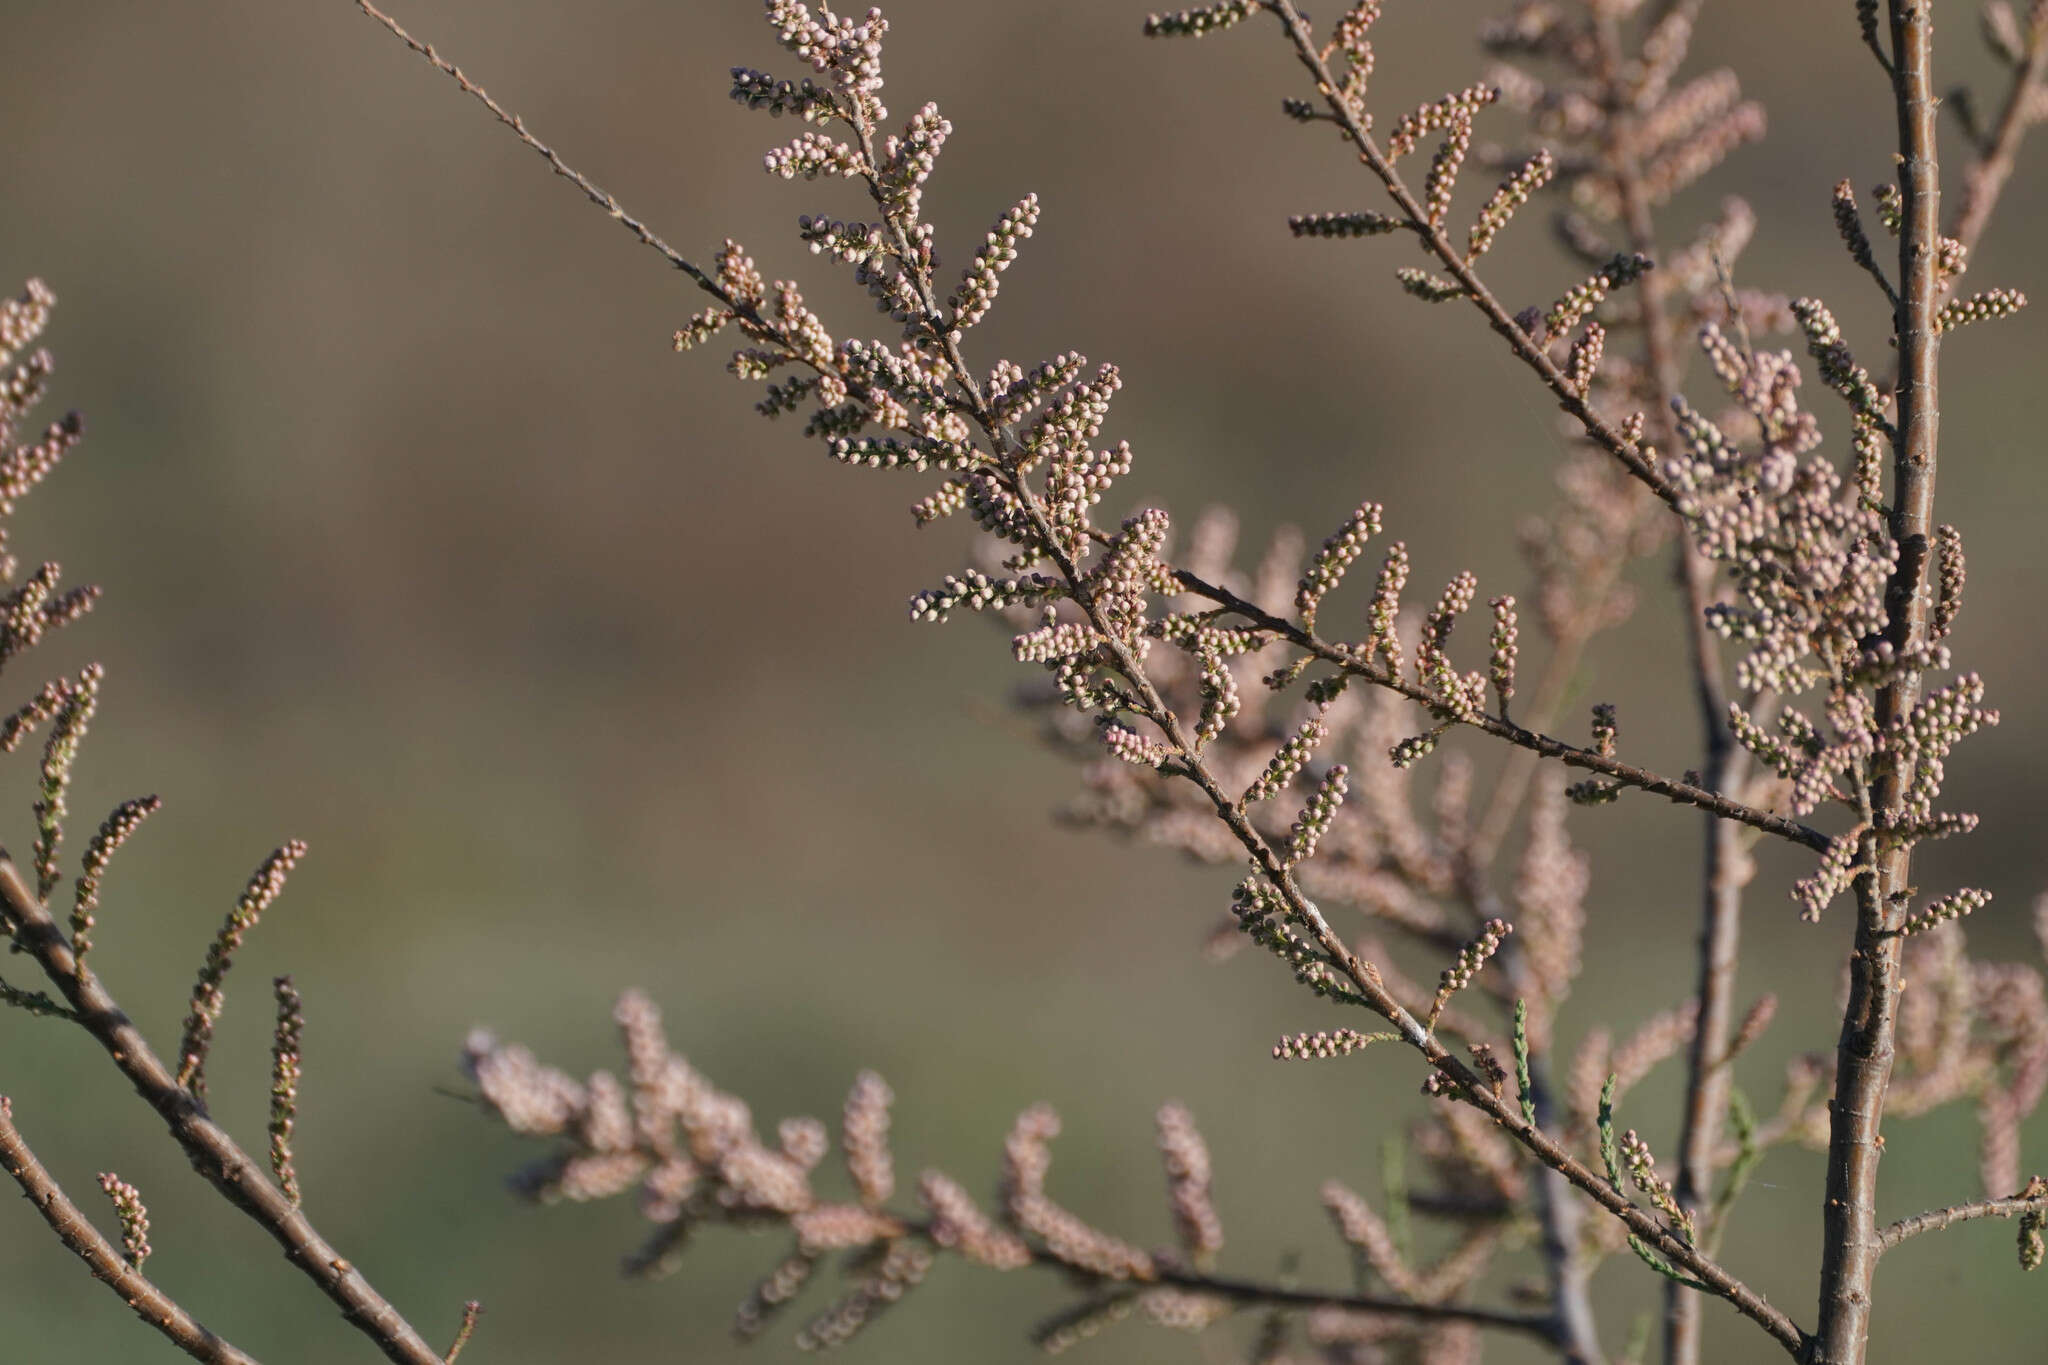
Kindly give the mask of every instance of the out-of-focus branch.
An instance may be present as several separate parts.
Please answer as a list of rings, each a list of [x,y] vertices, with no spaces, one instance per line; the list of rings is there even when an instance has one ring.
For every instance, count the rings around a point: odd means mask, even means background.
[[[1746,855],[1734,824],[1712,812],[1705,823],[1695,998],[1696,1022],[1689,1048],[1675,1198],[1681,1208],[1700,1220],[1713,1182],[1715,1151],[1726,1116],[1734,1076],[1724,1063],[1733,1024]],[[1747,763],[1730,730],[1724,669],[1706,611],[1713,598],[1714,569],[1689,527],[1681,532],[1676,552],[1686,642],[1705,753],[1705,785],[1720,794],[1738,790]],[[1611,107],[1608,157],[1632,251],[1655,258],[1658,254],[1650,202],[1637,148],[1639,112],[1629,99],[1618,15],[1607,13],[1595,22],[1602,72]],[[1661,289],[1654,279],[1637,282],[1647,393],[1657,439],[1669,449],[1679,446],[1673,403],[1679,397],[1680,369]],[[1665,1365],[1698,1365],[1703,1317],[1701,1299],[1676,1282],[1665,1285]]]
[[[2015,165],[2018,148],[2030,123],[2036,120],[2036,103],[2048,86],[2048,3],[2037,0],[2030,7],[2025,33],[2027,45],[2022,59],[2017,65],[1997,122],[1988,139],[1977,148],[1979,160],[1964,174],[1959,212],[1949,235],[1961,242],[1967,251],[1974,248],[1986,227]],[[1946,288],[1955,287],[1952,276]]]

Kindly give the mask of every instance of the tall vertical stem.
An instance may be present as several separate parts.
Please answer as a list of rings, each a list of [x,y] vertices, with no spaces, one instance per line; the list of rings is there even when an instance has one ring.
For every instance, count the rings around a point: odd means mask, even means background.
[[[1701,920],[1696,984],[1697,1022],[1689,1053],[1675,1198],[1697,1218],[1705,1206],[1712,1182],[1714,1153],[1728,1107],[1731,1078],[1726,1063],[1731,1031],[1740,934],[1741,896],[1749,864],[1736,827],[1710,814],[1705,821],[1701,887]],[[1722,793],[1737,788],[1747,767],[1728,727],[1726,691],[1714,638],[1706,625],[1704,611],[1711,600],[1713,569],[1684,531],[1677,550],[1677,575],[1683,594],[1688,652],[1703,737],[1706,783]],[[1608,151],[1632,250],[1655,257],[1655,229],[1636,146],[1638,114],[1625,95],[1621,36],[1617,19],[1611,13],[1601,20],[1598,31],[1611,120]],[[1658,277],[1653,273],[1638,285],[1645,364],[1657,438],[1668,450],[1677,440],[1672,404],[1679,388],[1680,368]],[[1699,1365],[1703,1300],[1674,1281],[1666,1286],[1664,1346],[1667,1365]]]
[[[1900,938],[1892,932],[1904,913],[1910,874],[1910,850],[1883,837],[1882,831],[1899,813],[1903,779],[1897,771],[1879,771],[1871,793],[1878,830],[1865,837],[1865,873],[1857,883],[1858,916],[1848,1001],[1839,1043],[1828,1161],[1819,1321],[1811,1359],[1818,1365],[1861,1365],[1867,1351],[1873,1277],[1881,1248],[1876,1220],[1876,1190],[1882,1146],[1880,1123],[1892,1068],[1900,987]],[[1891,532],[1900,556],[1887,591],[1887,639],[1901,652],[1924,641],[1928,603],[1923,583],[1929,548],[1937,457],[1938,406],[1936,313],[1941,291],[1936,267],[1940,209],[1930,0],[1889,0],[1892,76],[1898,122],[1902,222],[1896,331],[1899,365]],[[1911,709],[1920,695],[1920,676],[1910,670],[1878,694],[1878,724],[1893,725]]]
[[[1738,825],[1709,815],[1705,820],[1696,987],[1697,1022],[1689,1051],[1675,1195],[1681,1205],[1701,1222],[1713,1186],[1714,1156],[1730,1101],[1733,1074],[1728,1064],[1739,953],[1743,888],[1751,867]],[[1747,772],[1746,754],[1732,741],[1718,659],[1703,614],[1711,599],[1712,567],[1687,536],[1679,547],[1679,572],[1684,588],[1695,680],[1705,741],[1707,782],[1718,792],[1738,788]],[[1700,1365],[1703,1299],[1674,1281],[1665,1290],[1665,1357],[1668,1365]]]

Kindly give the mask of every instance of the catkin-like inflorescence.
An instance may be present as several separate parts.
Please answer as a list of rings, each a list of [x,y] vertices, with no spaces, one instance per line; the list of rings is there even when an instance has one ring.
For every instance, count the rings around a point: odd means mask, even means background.
[[[1543,318],[1549,337],[1561,337],[1573,330],[1614,290],[1628,286],[1652,268],[1650,257],[1637,253],[1616,256],[1602,269],[1570,289],[1555,302]]]
[[[1458,720],[1469,719],[1483,710],[1485,679],[1479,674],[1463,675],[1451,665],[1445,648],[1458,618],[1471,607],[1477,592],[1477,578],[1469,571],[1463,571],[1447,584],[1436,605],[1424,621],[1417,649],[1416,666],[1418,683],[1428,690],[1441,711]]]
[[[1348,1055],[1380,1041],[1398,1041],[1399,1035],[1387,1032],[1363,1033],[1348,1028],[1311,1032],[1283,1036],[1271,1051],[1275,1060],[1325,1059]]]
[[[740,1341],[749,1341],[756,1337],[780,1311],[795,1299],[808,1284],[817,1265],[817,1258],[800,1254],[787,1257],[759,1281],[734,1314],[733,1333]]]
[[[888,1243],[878,1265],[853,1292],[816,1317],[797,1335],[796,1344],[803,1350],[826,1349],[843,1345],[924,1280],[933,1260],[927,1249],[912,1241],[900,1240]]]
[[[1108,1280],[1151,1279],[1155,1273],[1153,1259],[1138,1249],[1097,1230],[1051,1200],[1044,1192],[1044,1179],[1051,1162],[1049,1143],[1061,1130],[1057,1115],[1046,1105],[1037,1105],[1021,1114],[1005,1143],[1004,1201],[1009,1218],[1015,1227],[1038,1238],[1055,1261]]]
[[[1516,173],[1498,187],[1480,212],[1469,233],[1467,253],[1469,259],[1476,259],[1487,251],[1518,209],[1556,175],[1557,159],[1548,149],[1540,149],[1526,160]]]
[[[1039,201],[1035,194],[1030,194],[1002,215],[991,229],[950,302],[954,329],[965,330],[985,318],[997,295],[1002,274],[1016,258],[1019,242],[1031,236],[1040,217]]]
[[[1604,355],[1606,331],[1597,321],[1588,320],[1580,336],[1573,341],[1569,351],[1565,368],[1565,378],[1568,388],[1582,399],[1590,395]]]
[[[742,66],[731,68],[731,99],[752,109],[765,109],[775,118],[791,113],[806,122],[821,122],[834,116],[837,112],[829,93],[805,78],[800,83],[777,79],[765,73]]]
[[[1368,610],[1368,637],[1364,656],[1369,664],[1376,655],[1382,659],[1389,676],[1398,678],[1404,669],[1404,653],[1398,629],[1401,594],[1405,587],[1410,569],[1409,556],[1404,542],[1396,542],[1389,548],[1377,577],[1374,594]]]
[[[1317,611],[1324,597],[1336,588],[1369,539],[1381,529],[1383,509],[1379,503],[1369,501],[1360,504],[1340,528],[1327,539],[1308,565],[1297,587],[1295,602],[1305,630],[1313,630]]]
[[[1425,182],[1424,205],[1431,230],[1441,230],[1452,203],[1457,177],[1469,151],[1473,134],[1473,120],[1468,114],[1453,119],[1444,140],[1434,156]]]
[[[786,145],[773,149],[764,155],[764,166],[768,173],[786,180],[797,179],[813,180],[822,177],[856,178],[867,174],[870,168],[857,148],[817,132],[805,132]]]
[[[271,1167],[285,1195],[295,1208],[301,1202],[293,1144],[299,1088],[302,1074],[301,1043],[304,1023],[302,1001],[290,976],[282,976],[273,982],[278,1014],[273,1037],[269,1143]]]
[[[1257,0],[1223,0],[1222,3],[1176,11],[1147,15],[1143,29],[1145,36],[1175,36],[1200,37],[1233,26],[1247,18],[1262,7]]]
[[[1966,569],[1961,534],[1954,526],[1944,524],[1937,529],[1937,595],[1929,626],[1931,638],[1938,641],[1946,637],[1951,631],[1958,615],[1966,578]]]
[[[304,842],[293,840],[274,852],[257,870],[209,948],[192,993],[179,1053],[178,1082],[199,1095],[204,1095],[204,1068],[215,1026],[224,1004],[224,981],[244,937],[281,893],[288,875],[307,850]]]
[[[899,1220],[871,1208],[840,1203],[819,1203],[791,1214],[789,1222],[801,1254],[819,1256],[833,1252],[867,1248],[902,1235],[904,1228]]]
[[[919,1197],[933,1215],[931,1234],[936,1245],[956,1250],[970,1261],[988,1268],[1000,1270],[1018,1269],[1031,1263],[1032,1253],[1025,1242],[988,1219],[970,1196],[957,1182],[936,1171],[925,1171],[919,1179]]]
[[[959,575],[947,575],[940,587],[919,593],[910,600],[910,613],[913,620],[944,622],[951,611],[962,606],[977,611],[1035,605],[1057,595],[1060,589],[1054,580],[1042,574],[1029,574],[1014,578],[994,579],[976,569],[968,568]]]
[[[52,631],[71,623],[93,608],[100,590],[90,585],[59,593],[61,570],[57,563],[44,563],[18,587],[0,599],[0,666],[38,644]],[[76,692],[84,683],[61,680],[49,686],[58,689],[57,701],[48,707],[48,715],[60,710],[64,697]],[[1,741],[10,752],[26,734],[10,724]],[[4,421],[0,421],[0,444],[5,440]],[[38,714],[34,724],[48,717]]]
[[[1678,1204],[1670,1182],[1657,1176],[1654,1157],[1647,1144],[1634,1129],[1630,1129],[1621,1137],[1619,1152],[1621,1162],[1635,1186],[1650,1197],[1653,1204],[1665,1214],[1675,1228],[1689,1241],[1693,1234],[1693,1222],[1690,1214]]]
[[[1884,397],[1866,369],[1856,362],[1845,341],[1838,323],[1824,303],[1814,297],[1793,300],[1792,309],[1823,380],[1846,399],[1859,417],[1867,423],[1882,425],[1884,419]]]
[[[1170,1103],[1161,1107],[1156,1116],[1157,1141],[1166,1173],[1169,1206],[1180,1245],[1195,1265],[1206,1266],[1221,1250],[1225,1239],[1212,1197],[1212,1168],[1209,1152],[1186,1107]]]
[[[95,926],[101,883],[112,857],[148,816],[161,807],[160,797],[152,795],[124,802],[105,818],[83,855],[81,872],[74,887],[74,903],[71,919],[73,954],[81,967],[92,946],[92,933]]]
[[[1202,702],[1195,738],[1197,751],[1204,749],[1220,737],[1229,724],[1241,711],[1242,703],[1233,670],[1215,648],[1201,650],[1201,669],[1199,686]]]
[[[1981,676],[1973,672],[1959,675],[1952,682],[1925,695],[1905,718],[1879,735],[1879,748],[1908,779],[1900,801],[1899,818],[1906,824],[1923,824],[1935,818],[1932,807],[1945,776],[1945,757],[1959,741],[1999,721],[1999,711],[1983,706],[1985,688]]]
[[[1449,726],[1447,722],[1420,734],[1401,739],[1389,748],[1389,760],[1392,767],[1398,770],[1406,770],[1434,751]]]
[[[1864,230],[1851,181],[1843,178],[1833,189],[1832,204],[1837,231],[1853,260],[1868,272],[1883,278],[1869,240]]]
[[[1509,595],[1493,598],[1489,604],[1493,613],[1489,675],[1502,715],[1515,693],[1516,667],[1518,652],[1518,626],[1515,597]]]
[[[131,1269],[139,1270],[152,1252],[148,1237],[150,1223],[147,1211],[138,1189],[111,1171],[99,1174],[98,1182],[113,1205],[122,1231],[123,1259]]]
[[[1463,284],[1437,275],[1417,267],[1402,267],[1395,270],[1396,278],[1405,292],[1426,302],[1441,303],[1464,297],[1467,291]]]
[[[1483,966],[1498,950],[1505,938],[1513,932],[1513,926],[1503,919],[1493,918],[1485,922],[1478,936],[1461,949],[1456,961],[1442,972],[1438,991],[1432,1003],[1429,1018],[1430,1027],[1434,1027],[1452,996],[1471,982]]]
[[[826,216],[805,214],[798,217],[799,237],[809,246],[813,254],[830,254],[844,263],[858,265],[880,254],[884,248],[885,231],[882,226],[859,221],[849,222],[832,219]]]
[[[1868,825],[1859,824],[1848,831],[1830,840],[1814,873],[1795,882],[1792,891],[1793,898],[1802,908],[1802,918],[1808,922],[1818,922],[1824,909],[1858,877],[1875,870],[1861,859],[1863,840],[1868,831]]]
[[[1344,764],[1332,765],[1294,822],[1287,839],[1286,858],[1291,865],[1305,862],[1314,856],[1317,847],[1335,820],[1348,792],[1349,770]]]
[[[1748,1050],[1767,1030],[1774,1018],[1779,1004],[1777,995],[1767,993],[1755,1002],[1739,1024],[1728,1046],[1727,1054],[1731,1059]]]
[[[100,664],[91,664],[82,669],[76,682],[64,686],[63,697],[52,720],[40,770],[40,796],[34,808],[37,824],[33,861],[37,873],[38,897],[46,901],[60,879],[57,860],[67,808],[66,801],[72,770],[96,707],[104,674]]]
[[[1538,986],[1531,1017],[1532,1034],[1539,1048],[1547,1043],[1553,1005],[1565,997],[1580,970],[1585,927],[1584,899],[1591,881],[1588,855],[1572,846],[1566,826],[1567,804],[1562,790],[1555,782],[1539,784],[1532,794],[1526,836],[1512,887],[1521,950],[1531,969],[1530,976]]]
[[[1321,1199],[1342,1239],[1356,1250],[1375,1273],[1396,1293],[1410,1294],[1415,1287],[1416,1277],[1403,1256],[1389,1227],[1365,1199],[1337,1181],[1328,1181],[1320,1188]]]
[[[1931,903],[1926,910],[1903,921],[1897,931],[1901,936],[1925,932],[1948,922],[1969,916],[1990,902],[1992,894],[1985,890],[1967,888],[1942,897]]]
[[[859,1073],[844,1105],[842,1119],[842,1142],[847,1168],[863,1203],[873,1209],[885,1205],[894,1192],[893,1160],[889,1144],[890,1115],[893,1093],[881,1076],[871,1070]]]
[[[1102,717],[1098,722],[1104,744],[1113,756],[1126,763],[1143,768],[1158,768],[1173,761],[1177,752],[1167,741],[1142,734],[1124,724]]]
[[[1290,783],[1328,736],[1328,725],[1320,709],[1303,722],[1296,732],[1283,742],[1261,774],[1245,792],[1242,801],[1246,806],[1271,798]]]
[[[1426,103],[1403,115],[1388,138],[1387,152],[1390,159],[1398,159],[1413,151],[1421,137],[1432,131],[1451,128],[1461,120],[1469,123],[1480,109],[1496,102],[1501,95],[1497,86],[1475,85]]]
[[[1356,238],[1389,234],[1408,225],[1402,220],[1372,211],[1318,213],[1290,216],[1288,220],[1290,231],[1297,237],[1333,238]]]
[[[82,421],[73,413],[46,427],[40,439],[15,445],[16,426],[42,397],[54,365],[47,350],[27,350],[42,336],[56,299],[41,280],[29,280],[20,296],[0,302],[0,520],[12,515],[17,503],[49,474],[82,436]],[[14,577],[15,561],[7,552],[6,526],[0,523],[0,582]],[[17,649],[10,620],[7,639],[0,641],[0,662]]]
[[[1995,288],[1977,293],[1965,299],[1953,299],[1942,306],[1935,318],[1936,331],[1946,332],[1974,322],[2012,316],[2026,306],[2028,299],[2020,290]]]
[[[1045,623],[1036,629],[1017,635],[1012,642],[1013,656],[1021,663],[1050,663],[1092,653],[1104,644],[1103,637],[1086,624],[1076,621],[1062,621],[1048,608]]]

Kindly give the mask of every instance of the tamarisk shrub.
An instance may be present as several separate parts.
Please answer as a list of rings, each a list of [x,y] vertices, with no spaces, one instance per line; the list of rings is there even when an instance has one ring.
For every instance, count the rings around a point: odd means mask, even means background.
[[[1855,153],[1890,180],[1789,192],[1768,216],[1828,215],[1849,267],[1800,294],[1742,270],[1765,214],[1735,198],[1700,222],[1677,198],[1767,128],[1733,71],[1692,69],[1697,0],[1522,0],[1482,27],[1478,61],[1450,58],[1443,92],[1407,109],[1380,96],[1382,0],[1311,18],[1291,0],[1238,0],[1145,18],[1149,37],[1273,43],[1302,73],[1280,115],[1341,149],[1342,199],[1286,218],[1292,248],[1387,264],[1406,306],[1476,311],[1542,418],[1569,432],[1553,506],[1521,528],[1525,580],[1423,579],[1397,507],[1365,487],[1319,518],[1324,535],[1245,547],[1229,510],[1179,517],[1133,498],[1134,446],[1106,433],[1124,375],[1071,350],[1019,363],[979,346],[1053,205],[1022,189],[976,242],[943,245],[923,201],[953,127],[935,105],[885,105],[885,16],[766,0],[777,69],[732,68],[732,100],[780,119],[768,174],[810,183],[796,242],[867,292],[876,317],[848,331],[733,240],[704,258],[680,254],[393,17],[357,0],[702,293],[673,336],[679,352],[721,345],[760,409],[847,466],[919,478],[911,520],[970,522],[977,550],[908,601],[917,622],[976,612],[1009,639],[1020,715],[1079,774],[1068,822],[1223,868],[1206,945],[1280,963],[1329,1024],[1250,1043],[1299,1068],[1408,1067],[1429,1104],[1370,1192],[1333,1178],[1318,1194],[1356,1275],[1337,1288],[1233,1269],[1210,1150],[1188,1106],[1162,1102],[1155,1132],[1173,1246],[1147,1247],[1060,1201],[1050,1175],[1059,1114],[1031,1104],[1003,1138],[993,1181],[901,1165],[888,1081],[857,1074],[835,1123],[786,1118],[772,1129],[675,1049],[653,999],[629,989],[614,1004],[624,1066],[579,1079],[480,1028],[461,1053],[481,1106],[545,1150],[512,1183],[538,1201],[631,1198],[649,1226],[627,1271],[672,1271],[705,1228],[750,1229],[776,1242],[732,1324],[743,1338],[786,1324],[804,1348],[846,1344],[902,1303],[946,1257],[994,1272],[1052,1269],[1067,1297],[1032,1335],[1057,1351],[1132,1317],[1265,1361],[1469,1363],[1501,1337],[1573,1362],[1704,1359],[1704,1310],[1719,1303],[1800,1363],[1856,1365],[1870,1358],[1882,1256],[1916,1234],[1994,1218],[2016,1233],[2016,1275],[2040,1268],[2048,1240],[2048,1178],[2029,1168],[2022,1130],[2048,1088],[2048,997],[2038,965],[1973,958],[1963,922],[2007,912],[1983,887],[1934,882],[1920,845],[1970,835],[1979,819],[1943,800],[1949,754],[1999,719],[1986,680],[1951,656],[1967,584],[1965,530],[1938,515],[1940,355],[2024,311],[2023,293],[1964,276],[2048,96],[2048,0],[1985,6],[1979,24],[2003,83],[1988,106],[1938,94],[1929,0],[1841,4],[1842,54],[1896,112],[1896,133]],[[61,921],[70,777],[106,681],[90,664],[46,684],[0,725],[0,749],[45,731],[28,862],[0,859],[0,925],[51,989],[0,985],[6,1004],[85,1030],[158,1115],[185,1156],[391,1361],[454,1361],[480,1324],[469,1303],[447,1349],[433,1348],[307,1220],[295,1159],[307,1013],[292,978],[275,980],[267,1172],[208,1112],[207,1069],[237,955],[307,851],[293,840],[263,860],[202,956],[175,1058],[160,1059],[91,969],[110,861],[158,807],[154,796],[120,804],[88,843]],[[1563,1036],[1592,933],[1584,826],[1654,797],[1703,826],[1695,979],[1669,1010]],[[1635,752],[1621,704],[1578,695],[1581,666],[1637,605],[1639,569],[1669,560],[1701,759],[1676,775]],[[144,1190],[114,1171],[99,1176],[119,1242],[98,1231],[35,1156],[0,1098],[0,1161],[62,1242],[172,1344],[201,1361],[249,1361],[145,1276],[153,1232]],[[1787,912],[1840,946],[1840,1033],[1768,1077],[1743,1064],[1778,1009],[1738,988],[1742,916]],[[1810,1299],[1774,1303],[1724,1243],[1760,1160],[1796,1148],[1825,1172]],[[17,446],[12,428],[43,392],[49,291],[34,283],[0,315],[0,513],[46,476],[81,433],[72,418]],[[1965,1105],[1977,1129],[1976,1186],[1924,1214],[1880,1219],[1883,1122]],[[45,564],[0,596],[0,666],[86,613],[95,599]],[[1545,216],[1560,257],[1541,291],[1508,298],[1488,258]],[[1859,290],[1880,302],[1889,334],[1851,335],[1828,303]],[[1765,841],[1802,861],[1780,896],[1748,896]],[[1643,1085],[1666,1062],[1682,1073],[1675,1146]],[[1965,164],[1944,213],[1938,121],[1955,117]],[[1660,1304],[1618,1345],[1604,1297],[1637,1304]],[[2048,955],[2048,899],[2030,921]]]
[[[768,0],[765,18],[791,70],[732,69],[734,102],[803,125],[764,158],[772,177],[844,186],[849,208],[798,218],[800,241],[852,273],[880,314],[879,334],[843,331],[733,240],[702,264],[672,249],[428,46],[358,0],[693,283],[706,300],[674,333],[678,351],[736,340],[727,368],[839,464],[923,476],[914,522],[966,517],[983,533],[977,558],[910,599],[912,618],[992,617],[1036,680],[1019,702],[1082,773],[1073,821],[1236,869],[1229,915],[1212,940],[1266,952],[1351,1025],[1281,1038],[1274,1057],[1383,1067],[1412,1052],[1435,1108],[1411,1139],[1429,1178],[1372,1200],[1335,1183],[1323,1195],[1361,1276],[1342,1294],[1223,1277],[1206,1150],[1183,1107],[1160,1110],[1160,1143],[1179,1246],[1147,1251],[1051,1199],[1052,1110],[1029,1108],[1010,1133],[993,1206],[936,1171],[896,1199],[882,1080],[859,1078],[841,1124],[850,1198],[816,1188],[826,1128],[794,1119],[763,1139],[744,1104],[669,1051],[649,999],[620,998],[629,1078],[574,1079],[481,1032],[465,1054],[481,1096],[511,1127],[555,1144],[517,1183],[541,1199],[635,1194],[654,1229],[631,1268],[667,1267],[689,1233],[710,1222],[785,1228],[785,1252],[735,1320],[752,1336],[836,1259],[849,1281],[797,1328],[805,1346],[837,1345],[906,1296],[943,1252],[995,1269],[1061,1266],[1077,1297],[1036,1334],[1057,1349],[1126,1314],[1193,1331],[1246,1311],[1262,1315],[1254,1358],[1475,1360],[1489,1331],[1531,1336],[1571,1361],[1608,1360],[1588,1290],[1594,1266],[1624,1251],[1663,1282],[1663,1357],[1700,1360],[1702,1305],[1719,1298],[1801,1362],[1864,1361],[1879,1256],[1923,1228],[1984,1216],[2017,1219],[2021,1267],[2040,1262],[2041,1180],[2022,1175],[2020,1126],[2048,1085],[2048,1010],[2038,969],[1970,959],[1960,922],[1990,905],[1983,889],[1916,885],[1915,849],[1978,824],[1940,799],[1947,755],[1999,715],[1946,643],[1966,584],[1963,530],[1937,520],[1939,353],[1958,329],[2020,312],[2020,292],[1963,286],[1976,243],[2044,100],[2048,5],[1986,7],[1982,27],[2008,76],[1995,124],[1969,119],[1958,211],[1941,215],[1932,7],[1914,0],[1843,6],[1843,29],[1897,109],[1897,139],[1871,151],[1897,183],[1819,189],[1852,270],[1826,288],[1878,290],[1893,330],[1854,349],[1825,300],[1736,282],[1760,215],[1739,199],[1684,234],[1668,224],[1670,201],[1766,128],[1733,71],[1687,69],[1702,6],[1679,0],[1526,0],[1483,27],[1480,76],[1405,111],[1377,99],[1379,0],[1313,22],[1290,0],[1240,0],[1146,18],[1146,35],[1194,39],[1263,25],[1306,75],[1283,115],[1339,137],[1374,206],[1297,214],[1288,227],[1320,250],[1386,253],[1413,303],[1474,310],[1571,429],[1559,505],[1525,534],[1532,581],[1504,594],[1467,572],[1419,585],[1396,517],[1370,498],[1340,516],[1317,549],[1285,537],[1245,562],[1227,511],[1182,522],[1125,494],[1134,448],[1105,434],[1122,373],[1071,351],[1029,365],[986,355],[975,341],[1049,206],[1024,193],[959,261],[922,209],[952,124],[929,102],[898,118],[884,103],[885,16]],[[1554,1020],[1580,969],[1588,869],[1568,830],[1570,806],[1605,807],[1634,793],[1696,808],[1708,827],[1694,995],[1619,1041],[1604,1027],[1563,1053]],[[1735,1064],[1775,1011],[1737,998],[1738,930],[1759,839],[1804,852],[1788,893],[1813,932],[1843,935],[1848,978],[1835,1057],[1801,1056],[1762,1111],[1734,1087]],[[1676,564],[1704,761],[1677,776],[1635,760],[1616,704],[1593,703],[1584,741],[1570,738],[1571,678],[1598,636],[1630,612],[1633,561],[1667,552]],[[1810,1316],[1767,1301],[1718,1251],[1735,1202],[1764,1151],[1789,1142],[1826,1153],[1816,1305]],[[1877,1221],[1881,1121],[1958,1101],[1976,1110],[1982,1197],[1886,1227]],[[1506,303],[1480,267],[1543,200],[1566,260],[1546,298]],[[1680,1147],[1662,1155],[1620,1116],[1653,1066],[1684,1056]],[[1499,1257],[1540,1262],[1543,1288],[1504,1307],[1484,1286]],[[1473,732],[1516,751],[1488,790],[1452,740]],[[1397,970],[1394,943],[1446,962],[1435,992]],[[1447,1221],[1447,1250],[1420,1255],[1410,1216]],[[1545,649],[1527,677],[1523,607]]]

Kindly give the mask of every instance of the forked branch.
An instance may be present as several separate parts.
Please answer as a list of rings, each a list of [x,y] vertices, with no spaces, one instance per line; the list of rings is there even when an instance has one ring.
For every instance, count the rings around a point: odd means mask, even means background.
[[[311,1222],[266,1175],[264,1162],[247,1154],[177,1079],[94,973],[81,971],[66,936],[7,855],[0,848],[0,915],[11,925],[14,943],[34,958],[65,999],[75,1017],[161,1119],[202,1176],[276,1240],[291,1263],[312,1280],[341,1310],[344,1318],[370,1338],[388,1359],[403,1365],[440,1365],[443,1359],[345,1257],[321,1236]]]
[[[259,1365],[254,1358],[213,1333],[125,1259],[65,1193],[35,1155],[13,1122],[11,1100],[0,1096],[0,1165],[20,1186],[23,1193],[61,1241],[142,1319],[193,1358],[214,1365]]]

